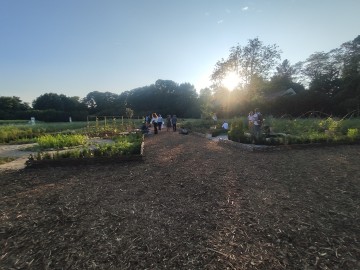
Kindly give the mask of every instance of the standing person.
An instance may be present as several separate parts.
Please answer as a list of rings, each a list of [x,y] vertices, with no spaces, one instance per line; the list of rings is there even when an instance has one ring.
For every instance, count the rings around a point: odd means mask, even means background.
[[[214,122],[214,126],[216,130],[217,122],[217,116],[215,112],[212,117],[212,118]]]
[[[227,122],[228,121],[223,121],[222,127],[224,130],[228,130],[229,126]]]
[[[250,111],[248,115],[248,124],[250,133],[251,133],[255,132],[253,130],[254,122],[254,118],[253,114],[254,115],[253,111]]]
[[[166,119],[166,123],[167,131],[170,131],[171,126],[172,127],[171,117],[169,114]]]
[[[156,113],[153,113],[152,116],[151,123],[153,124],[154,128],[154,134],[158,134],[158,117]]]
[[[141,127],[142,134],[148,134],[149,133],[149,129],[147,125],[146,121],[144,121]]]
[[[177,129],[176,123],[177,125],[177,119],[176,115],[173,115],[171,120],[174,133],[175,131],[176,133],[176,127]]]
[[[158,122],[158,130],[160,131],[162,127],[163,123],[163,119],[160,113],[158,116],[157,124]]]
[[[146,126],[149,127],[150,127],[151,121],[150,115],[146,115]]]
[[[253,116],[254,130],[254,134],[256,139],[260,139],[259,138],[261,134],[262,117],[262,116],[258,108],[256,108]]]

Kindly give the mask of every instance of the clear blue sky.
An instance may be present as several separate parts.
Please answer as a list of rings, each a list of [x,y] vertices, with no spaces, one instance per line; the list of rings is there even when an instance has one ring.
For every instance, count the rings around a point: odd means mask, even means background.
[[[0,0],[0,96],[17,96],[26,102],[31,102],[38,96],[50,92],[83,98],[91,91],[112,92],[118,94],[124,91],[152,84],[158,79],[166,79],[181,83],[188,82],[194,85],[198,91],[210,84],[209,77],[217,61],[228,56],[230,48],[238,44],[245,46],[248,40],[257,37],[266,45],[277,44],[282,51],[282,60],[289,59],[292,64],[306,59],[310,54],[320,51],[326,52],[339,46],[344,42],[352,40],[360,33],[360,0],[147,0]]]

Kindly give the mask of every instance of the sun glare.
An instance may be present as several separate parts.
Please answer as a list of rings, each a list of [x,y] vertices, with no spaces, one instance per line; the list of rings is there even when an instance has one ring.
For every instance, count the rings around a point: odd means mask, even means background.
[[[240,82],[240,78],[239,77],[236,73],[237,72],[229,72],[226,77],[223,79],[222,84],[225,87],[230,90],[232,90],[236,87],[237,87]]]

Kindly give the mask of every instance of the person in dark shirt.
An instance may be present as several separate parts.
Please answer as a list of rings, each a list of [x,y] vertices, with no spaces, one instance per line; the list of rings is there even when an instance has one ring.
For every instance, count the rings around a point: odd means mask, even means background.
[[[174,133],[176,131],[177,125],[176,127],[177,122],[177,118],[176,115],[173,115],[171,121]]]

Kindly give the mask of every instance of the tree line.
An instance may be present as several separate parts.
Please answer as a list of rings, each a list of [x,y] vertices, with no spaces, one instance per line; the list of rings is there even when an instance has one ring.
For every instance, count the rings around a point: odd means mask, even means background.
[[[127,116],[131,110],[131,115],[142,116],[155,112],[165,115],[174,114],[186,118],[210,117],[215,113],[222,118],[229,118],[245,114],[257,107],[265,114],[270,114],[274,116],[291,115],[295,117],[304,115],[310,111],[316,111],[335,116],[344,116],[350,114],[359,114],[360,108],[360,35],[353,40],[343,43],[340,47],[327,52],[316,52],[310,55],[306,60],[293,64],[286,59],[281,62],[281,51],[276,44],[270,45],[265,45],[258,38],[250,39],[247,44],[243,46],[239,44],[229,49],[229,58],[219,60],[215,65],[211,78],[212,84],[209,88],[200,89],[199,94],[191,83],[177,83],[171,80],[158,80],[153,84],[126,91],[119,94],[108,92],[91,91],[85,98],[75,97],[69,97],[62,94],[46,93],[36,98],[32,103],[32,108],[18,97],[0,96],[0,119],[28,119],[32,117],[44,121],[68,121],[70,115],[74,121],[84,121],[88,115],[109,116]],[[227,89],[224,85],[225,78],[231,71],[239,77],[240,82],[235,89]]]

